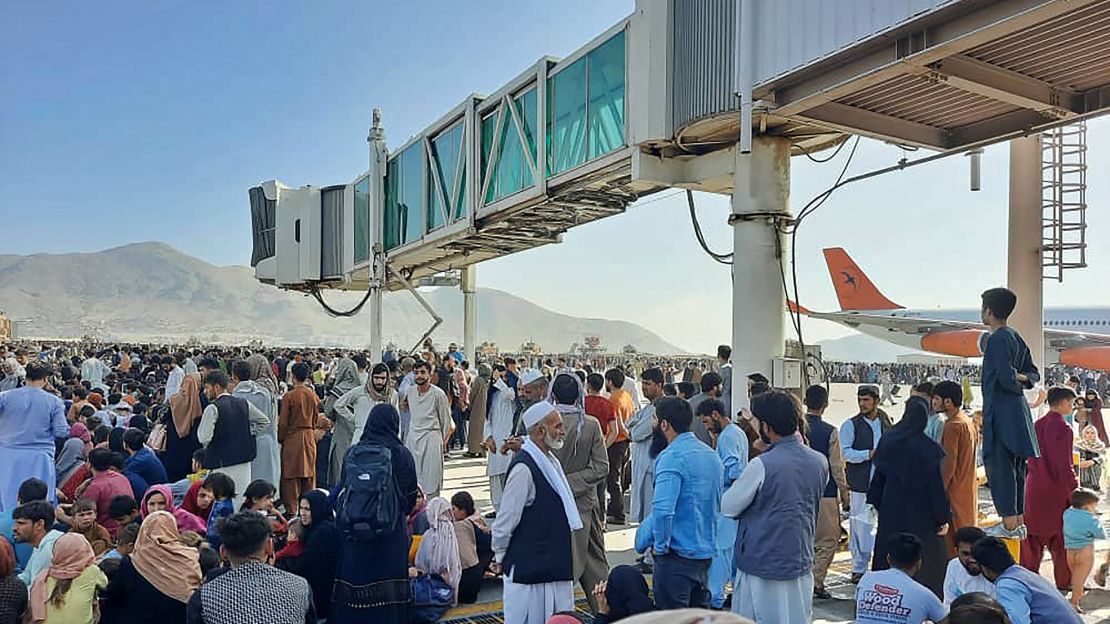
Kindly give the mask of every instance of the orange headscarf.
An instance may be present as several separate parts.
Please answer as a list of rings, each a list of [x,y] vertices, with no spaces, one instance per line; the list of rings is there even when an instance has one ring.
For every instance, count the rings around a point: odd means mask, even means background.
[[[179,438],[184,438],[188,436],[193,424],[201,415],[199,374],[185,374],[179,392],[169,397],[172,420]]]
[[[182,544],[174,515],[165,511],[150,513],[142,523],[131,560],[137,571],[160,592],[185,604],[201,583],[201,573],[197,549]]]
[[[46,586],[48,577],[60,580],[75,579],[91,566],[96,565],[94,551],[87,539],[81,533],[68,533],[55,540],[53,547],[53,560],[51,565],[40,573],[31,586],[30,605],[33,622],[45,621],[47,614],[47,599]]]

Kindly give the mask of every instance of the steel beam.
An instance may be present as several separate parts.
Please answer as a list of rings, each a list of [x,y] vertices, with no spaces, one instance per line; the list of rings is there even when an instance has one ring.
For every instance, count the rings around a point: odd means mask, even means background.
[[[1081,112],[1079,96],[1070,90],[982,61],[962,55],[957,55],[942,60],[930,66],[917,66],[922,75],[934,77],[955,88],[1027,109],[1034,110],[1055,118],[1068,118]]]
[[[1000,115],[978,122],[951,129],[949,139],[945,147],[954,148],[1014,132],[1029,131],[1051,120],[1037,111],[1023,109]]]
[[[944,148],[947,142],[947,133],[943,129],[834,102],[829,102],[805,111],[801,117],[832,128],[885,140],[895,137],[901,142],[933,149]]]

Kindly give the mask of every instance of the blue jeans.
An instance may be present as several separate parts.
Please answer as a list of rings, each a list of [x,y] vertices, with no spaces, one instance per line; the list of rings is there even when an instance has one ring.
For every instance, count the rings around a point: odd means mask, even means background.
[[[709,608],[711,596],[707,588],[710,559],[700,560],[688,559],[673,553],[654,556],[653,587],[656,609],[663,610],[693,608]]]

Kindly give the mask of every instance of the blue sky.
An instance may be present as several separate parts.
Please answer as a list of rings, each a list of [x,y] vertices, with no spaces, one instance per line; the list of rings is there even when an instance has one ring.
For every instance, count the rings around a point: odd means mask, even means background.
[[[390,146],[397,146],[473,92],[491,92],[545,55],[565,56],[632,11],[631,0],[530,2],[309,2],[69,3],[9,3],[0,12],[4,24],[0,41],[0,220],[5,223],[2,253],[92,251],[135,241],[160,240],[215,264],[246,264],[251,250],[247,187],[276,177],[292,185],[346,182],[366,168],[366,136],[372,107],[382,107]],[[801,302],[819,310],[837,305],[819,249],[844,245],[891,299],[910,307],[973,306],[981,289],[1005,281],[1006,147],[986,151],[982,193],[967,192],[967,160],[961,157],[845,187],[808,221],[798,236]],[[569,232],[562,243],[480,265],[479,284],[512,292],[562,313],[638,321],[680,346],[704,351],[729,338],[731,294],[729,271],[702,254],[693,237],[682,196],[635,206],[626,214]],[[1110,231],[1105,205],[1110,194],[1099,175],[1090,175],[1090,268],[1069,274],[1064,284],[1046,284],[1047,304],[1107,304],[1110,247],[1100,242]],[[792,205],[797,209],[834,180],[843,156],[825,166],[793,159]],[[700,197],[700,218],[715,249],[730,247],[726,197]],[[865,140],[850,169],[856,173],[893,163],[904,154],[897,148]],[[1110,164],[1110,121],[1091,123],[1089,165],[1094,173]],[[844,335],[835,325],[810,324],[810,337]]]

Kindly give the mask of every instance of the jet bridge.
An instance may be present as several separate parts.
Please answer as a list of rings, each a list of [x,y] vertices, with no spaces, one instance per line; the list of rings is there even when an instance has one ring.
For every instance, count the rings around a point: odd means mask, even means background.
[[[313,292],[329,288],[370,290],[372,348],[380,350],[380,292],[400,289],[413,279],[459,268],[473,291],[473,267],[481,261],[556,242],[570,228],[624,212],[640,198],[672,186],[732,194],[734,241],[734,297],[733,351],[737,390],[748,372],[771,370],[770,358],[783,355],[785,297],[779,275],[784,230],[794,219],[789,209],[789,157],[837,145],[853,134],[944,153],[969,153],[987,144],[1026,137],[1100,114],[1110,105],[1110,0],[637,0],[634,13],[565,58],[543,57],[492,94],[470,96],[415,136],[389,151],[378,115],[369,135],[370,165],[345,185],[293,188],[272,180],[250,190],[256,278],[280,287]],[[1010,275],[1041,274],[1041,227],[1020,254],[1026,266]],[[1040,186],[1040,147],[1030,146],[1037,169],[1026,176]],[[1026,211],[1042,212],[1039,196]],[[473,354],[474,336],[467,337],[467,352]]]

